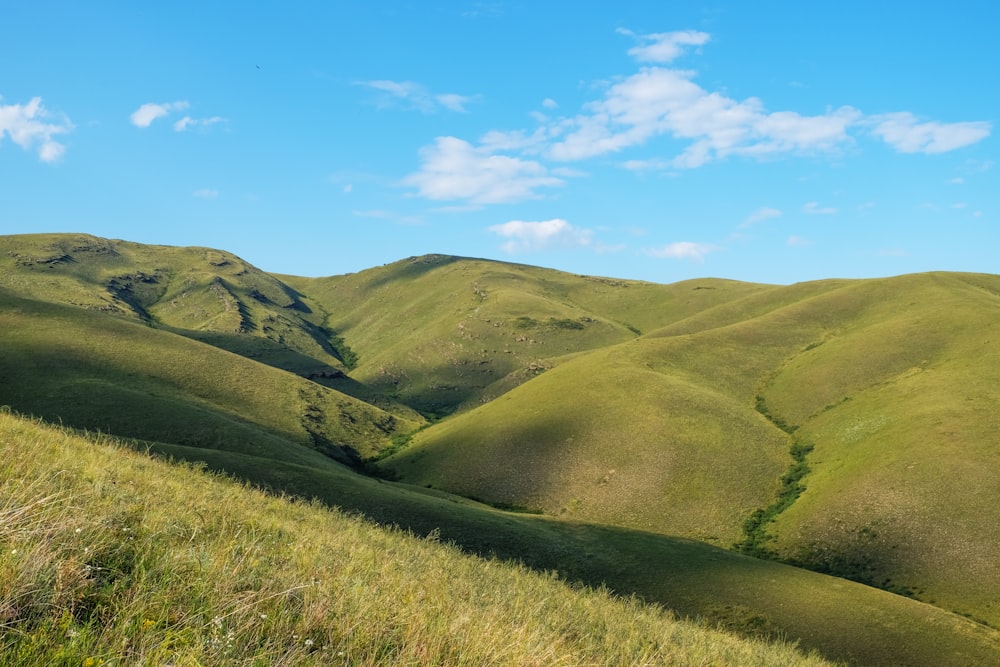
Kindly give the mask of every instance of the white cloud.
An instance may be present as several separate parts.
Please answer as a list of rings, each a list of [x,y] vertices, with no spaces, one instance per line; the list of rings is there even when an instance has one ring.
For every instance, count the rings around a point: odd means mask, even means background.
[[[567,136],[549,146],[548,156],[558,160],[578,160],[618,151],[644,143],[654,137],[665,134],[690,143],[686,149],[672,161],[672,165],[679,168],[697,168],[713,160],[733,155],[761,156],[784,152],[810,153],[830,151],[853,142],[846,130],[862,116],[852,107],[842,107],[817,116],[804,116],[792,111],[766,112],[761,101],[755,98],[738,101],[714,92],[710,93],[693,82],[694,72],[646,66],[637,73],[611,86],[602,99],[585,106],[587,113],[561,122]]]
[[[565,181],[549,174],[545,167],[537,162],[497,154],[454,137],[438,137],[434,144],[422,148],[420,152],[422,160],[420,171],[407,176],[401,183],[418,188],[420,196],[434,200],[465,200],[474,204],[504,203],[538,198],[537,188],[561,186]]]
[[[222,123],[227,120],[218,116],[202,119],[196,119],[189,116],[185,116],[173,124],[173,129],[178,132],[186,131],[190,127],[207,127],[218,123]]]
[[[56,135],[68,133],[74,129],[72,122],[64,116],[56,120],[55,115],[44,108],[41,97],[34,97],[26,105],[14,104],[8,105],[0,104],[0,142],[6,134],[16,144],[25,150],[37,150],[39,159],[45,162],[55,162],[65,153],[65,146],[52,138]],[[55,120],[55,122],[45,122],[49,120]]]
[[[660,248],[650,248],[643,250],[647,255],[660,258],[683,259],[689,259],[694,261],[703,262],[706,254],[719,250],[717,246],[711,244],[682,241],[669,244]]]
[[[794,247],[807,247],[813,245],[813,242],[800,236],[792,235],[787,240],[787,245]]]
[[[965,202],[958,202],[951,205],[952,210],[953,209],[962,209],[967,208],[968,204]]]
[[[193,194],[196,197],[204,199],[213,199],[218,198],[219,194],[218,190],[210,188],[203,188],[195,191]]]
[[[381,109],[399,106],[428,113],[436,111],[442,108],[458,112],[465,112],[467,104],[478,100],[480,96],[465,96],[452,93],[442,94],[434,94],[425,86],[419,83],[410,81],[372,80],[357,83],[380,93],[376,101],[376,107]]]
[[[500,246],[507,252],[536,251],[556,247],[581,247],[589,245],[592,239],[593,231],[576,228],[565,220],[557,218],[545,221],[531,222],[515,220],[489,227],[490,231],[510,240]]]
[[[709,91],[694,81],[697,73],[668,65],[685,52],[705,45],[712,39],[707,32],[687,31],[641,35],[622,29],[617,30],[637,41],[628,53],[644,65],[629,76],[609,78],[593,88],[603,91],[575,115],[551,118],[538,110],[529,113],[539,124],[533,129],[493,130],[485,133],[476,145],[455,137],[441,137],[421,150],[421,170],[406,177],[403,183],[417,188],[420,196],[436,200],[459,200],[478,205],[537,198],[539,189],[557,186],[578,172],[559,173],[545,162],[573,162],[625,151],[663,137],[673,140],[675,154],[658,159],[622,159],[621,166],[632,171],[693,169],[720,160],[738,156],[760,159],[784,155],[838,154],[854,145],[857,133],[880,137],[902,152],[940,153],[979,141],[991,132],[990,122],[951,123],[920,122],[908,111],[868,117],[848,104],[809,116],[792,110],[769,111],[759,98],[734,99],[721,92]],[[382,94],[379,104],[432,111],[444,108],[461,111],[473,97],[434,94],[423,85],[408,81],[373,80],[358,83]],[[838,210],[809,203],[802,209],[807,214],[834,214]],[[544,109],[555,109],[556,102],[548,97],[541,102]]]
[[[779,217],[783,214],[780,210],[770,207],[761,207],[748,216],[741,224],[740,227],[748,227],[766,220]]]
[[[342,189],[342,191],[346,194],[350,194],[353,190],[353,184],[349,183],[345,185],[344,185]]]
[[[619,33],[635,37],[640,45],[629,49],[628,54],[640,62],[648,62],[667,63],[679,57],[684,51],[685,47],[703,45],[709,41],[710,34],[693,30],[674,32],[637,35],[626,30],[618,30]]]
[[[148,127],[158,118],[165,116],[174,111],[186,110],[190,104],[186,101],[178,101],[174,102],[161,104],[155,103],[147,103],[140,106],[136,111],[131,114],[130,119],[131,123],[136,126],[142,128]]]
[[[811,215],[833,215],[838,213],[838,209],[831,207],[820,207],[818,202],[813,201],[805,204],[802,208],[802,212]]]
[[[946,152],[975,143],[989,136],[991,131],[991,124],[985,121],[952,123],[926,122],[919,122],[916,116],[908,112],[899,112],[873,116],[868,121],[872,126],[872,132],[884,140],[899,152],[933,154]]]
[[[965,179],[961,177],[956,177],[946,181],[950,184],[958,185],[963,184],[965,183]]]

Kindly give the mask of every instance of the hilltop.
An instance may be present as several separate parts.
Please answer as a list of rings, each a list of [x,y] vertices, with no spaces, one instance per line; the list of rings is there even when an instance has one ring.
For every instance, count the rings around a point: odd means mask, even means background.
[[[874,280],[831,280],[784,286],[705,279],[665,285],[570,274],[526,265],[436,255],[412,258],[353,274],[316,279],[270,274],[223,250],[150,246],[83,235],[0,236],[0,405],[71,427],[121,436],[140,451],[194,461],[269,489],[304,497],[450,542],[475,555],[516,560],[567,579],[638,597],[746,635],[789,638],[833,658],[869,664],[990,664],[1000,653],[1000,578],[991,564],[1000,536],[992,519],[1000,492],[993,411],[1000,364],[990,342],[1000,331],[1000,277],[980,274],[924,274]]]

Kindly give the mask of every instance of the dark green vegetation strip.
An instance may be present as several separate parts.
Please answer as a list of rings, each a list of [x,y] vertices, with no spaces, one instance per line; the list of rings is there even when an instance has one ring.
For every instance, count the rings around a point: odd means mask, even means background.
[[[809,473],[809,467],[806,461],[808,455],[815,447],[811,444],[794,441],[789,451],[792,461],[788,469],[780,479],[781,486],[776,500],[767,507],[755,510],[743,525],[745,537],[734,546],[744,553],[763,558],[776,558],[776,552],[767,545],[774,538],[767,533],[767,529],[777,516],[790,507],[799,497],[805,489],[802,479]],[[776,426],[790,435],[794,434],[797,428],[789,425],[782,420],[772,416],[768,410],[763,395],[756,397],[756,409]]]

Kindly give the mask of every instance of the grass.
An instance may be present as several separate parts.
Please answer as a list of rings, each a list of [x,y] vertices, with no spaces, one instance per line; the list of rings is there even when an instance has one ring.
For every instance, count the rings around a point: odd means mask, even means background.
[[[0,372],[6,380],[0,387],[0,403],[15,406],[18,410],[70,425],[137,438],[236,451],[321,465],[330,457],[344,461],[351,450],[366,456],[389,444],[392,434],[413,428],[417,424],[296,376],[192,340],[121,318],[111,318],[82,309],[20,298],[0,288],[0,341],[5,352],[0,358]]]
[[[474,558],[438,541],[383,528],[312,503],[271,496],[187,466],[170,466],[130,452],[103,437],[98,444],[6,414],[0,414],[1,476],[5,491],[0,511],[0,652],[5,665],[215,664],[220,665],[374,665],[385,664],[438,665],[704,665],[827,665],[786,645],[749,640],[677,620],[672,614],[633,599],[614,598],[605,591],[568,586],[554,576],[532,572],[521,566]]]
[[[0,237],[0,404],[67,424],[141,439],[152,452],[195,461],[277,491],[310,497],[422,535],[438,535],[475,555],[517,560],[566,579],[653,601],[746,634],[781,635],[840,659],[876,664],[995,664],[1000,580],[994,570],[998,455],[994,450],[999,359],[994,351],[1000,278],[979,274],[928,274],[870,281],[822,281],[784,287],[701,280],[665,286],[565,274],[531,267],[440,256],[413,258],[354,275],[320,279],[268,276],[229,253],[197,248],[162,248],[76,235]],[[738,543],[754,516],[769,555],[844,578],[836,579],[710,547]],[[401,484],[357,475],[375,460]],[[529,508],[545,515],[503,513],[446,491],[510,508]],[[846,578],[912,596],[936,607],[850,583]]]
[[[666,286],[640,282],[584,277],[521,265],[439,256],[422,256],[355,274],[314,279],[280,276],[328,315],[325,325],[338,332],[359,357],[353,377],[427,414],[446,415],[479,405],[536,376],[533,366],[552,366],[556,358],[633,339],[639,331],[658,327],[707,307],[766,288],[743,283],[710,280]]]

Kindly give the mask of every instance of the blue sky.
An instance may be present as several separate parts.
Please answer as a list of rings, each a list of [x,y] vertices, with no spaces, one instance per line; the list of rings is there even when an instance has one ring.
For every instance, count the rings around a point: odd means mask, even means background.
[[[154,244],[207,246],[230,250],[266,271],[311,276],[342,274],[429,252],[528,263],[577,273],[669,282],[705,275],[778,284],[832,277],[873,277],[932,270],[998,272],[1000,201],[997,130],[1000,81],[1000,4],[989,2],[906,3],[686,2],[53,2],[9,3],[0,22],[0,233],[81,232]]]

